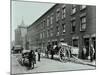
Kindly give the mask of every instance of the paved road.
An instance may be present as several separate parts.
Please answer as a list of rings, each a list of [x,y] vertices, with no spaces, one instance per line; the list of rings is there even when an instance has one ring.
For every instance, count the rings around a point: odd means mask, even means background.
[[[36,64],[34,69],[30,70],[27,69],[27,67],[23,66],[20,65],[17,60],[20,58],[20,55],[12,55],[12,72],[13,74],[20,73],[31,73],[44,72],[58,71],[65,71],[74,70],[78,70],[82,69],[80,70],[89,69],[95,69],[95,67],[87,65],[78,64],[70,62],[64,63],[63,63],[58,60],[53,60],[45,58],[41,58],[41,62],[37,62],[37,64]]]

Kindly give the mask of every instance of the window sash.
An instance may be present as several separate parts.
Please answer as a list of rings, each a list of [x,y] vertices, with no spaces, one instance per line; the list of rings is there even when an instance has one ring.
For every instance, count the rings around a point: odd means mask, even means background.
[[[57,11],[56,16],[56,21],[59,21],[60,17],[60,11]]]
[[[62,24],[63,34],[65,31],[65,24]]]
[[[84,31],[86,28],[86,16],[85,16],[81,18],[81,23],[80,26],[81,24],[81,29],[79,30]]]
[[[62,9],[62,18],[63,20],[66,16],[66,8],[64,6]]]
[[[47,19],[47,26],[49,26],[49,16]]]

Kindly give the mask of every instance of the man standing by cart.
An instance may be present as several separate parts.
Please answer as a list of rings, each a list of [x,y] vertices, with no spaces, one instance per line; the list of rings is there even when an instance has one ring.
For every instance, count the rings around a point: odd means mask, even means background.
[[[40,61],[41,52],[41,48],[38,48],[38,52],[37,50],[38,54],[38,61]]]
[[[36,56],[34,51],[32,49],[29,54],[29,65],[30,69],[33,69],[34,68],[34,64],[36,64]]]

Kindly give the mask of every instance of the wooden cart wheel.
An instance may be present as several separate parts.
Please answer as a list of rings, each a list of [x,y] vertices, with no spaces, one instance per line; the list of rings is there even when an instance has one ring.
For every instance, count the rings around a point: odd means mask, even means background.
[[[61,47],[59,51],[59,58],[61,62],[67,62],[70,58],[70,52],[68,48],[66,47]]]

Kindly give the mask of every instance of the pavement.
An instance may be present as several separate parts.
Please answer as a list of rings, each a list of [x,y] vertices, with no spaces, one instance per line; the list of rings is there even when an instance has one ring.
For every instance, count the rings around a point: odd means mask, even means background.
[[[96,61],[95,60],[91,62],[90,60],[86,60],[80,59],[72,55],[72,59],[71,57],[69,61],[80,64],[93,66],[96,67]],[[54,55],[54,57],[59,59],[58,55]],[[42,53],[42,57],[45,57],[45,55],[46,54]],[[49,56],[50,58],[50,55]]]
[[[96,61],[95,60],[91,62],[90,60],[86,60],[80,59],[74,56],[73,57],[71,60],[73,62],[81,64],[88,65],[96,67]]]

